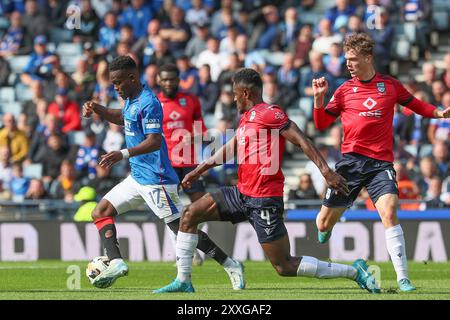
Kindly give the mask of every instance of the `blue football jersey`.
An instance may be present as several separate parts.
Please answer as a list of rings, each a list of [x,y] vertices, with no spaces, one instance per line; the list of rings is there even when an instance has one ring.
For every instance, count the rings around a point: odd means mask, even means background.
[[[122,111],[124,121],[125,133],[125,137],[127,148],[131,148],[136,146],[146,139],[146,135],[151,134],[162,134],[162,125],[163,113],[161,105],[159,101],[149,89],[144,87],[140,95],[133,99],[128,98]],[[160,149],[153,152],[132,157],[129,159],[131,168],[131,175],[139,184],[146,185],[178,184],[179,180],[169,160],[167,146],[163,135]]]

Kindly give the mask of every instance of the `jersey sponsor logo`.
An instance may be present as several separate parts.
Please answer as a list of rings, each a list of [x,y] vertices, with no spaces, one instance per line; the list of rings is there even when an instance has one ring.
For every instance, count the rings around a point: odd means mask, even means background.
[[[250,117],[249,121],[253,121],[256,116],[256,111],[252,111]]]
[[[368,98],[363,102],[363,106],[364,106],[368,109],[370,110],[377,105],[375,104],[377,104],[375,100],[370,97]]]
[[[384,82],[378,82],[377,85],[378,92],[383,93],[385,93],[386,89]]]
[[[178,120],[181,116],[178,112],[174,111],[172,111],[172,112],[169,116],[169,118],[175,121]]]
[[[175,129],[184,128],[184,121],[170,121],[172,122],[167,122],[167,128],[170,129]]]
[[[285,118],[285,114],[282,112],[276,112],[275,115],[275,119],[279,119],[280,120]]]
[[[372,117],[379,118],[383,115],[382,114],[381,110],[374,110],[376,111],[371,111],[361,112],[360,111],[359,116],[368,117]]]
[[[159,128],[162,126],[158,123],[149,123],[145,125],[146,130],[147,129],[152,129]]]
[[[356,93],[358,89],[358,87],[353,87],[353,92]]]
[[[179,100],[179,104],[183,107],[184,107],[188,104],[187,103],[185,98],[180,98]]]

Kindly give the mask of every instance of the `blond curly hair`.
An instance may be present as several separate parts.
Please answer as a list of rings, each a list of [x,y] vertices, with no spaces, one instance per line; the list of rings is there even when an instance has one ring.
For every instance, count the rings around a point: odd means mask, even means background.
[[[350,50],[354,50],[357,54],[365,55],[363,56],[369,55],[373,55],[374,46],[375,44],[371,37],[367,34],[363,33],[356,33],[358,34],[353,34],[349,36],[344,40],[343,47],[344,51],[347,52]]]

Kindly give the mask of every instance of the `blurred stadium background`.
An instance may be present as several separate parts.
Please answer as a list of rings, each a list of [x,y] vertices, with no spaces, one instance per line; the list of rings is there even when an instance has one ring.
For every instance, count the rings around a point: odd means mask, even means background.
[[[450,2],[445,0],[377,0],[355,1],[335,0],[262,1],[200,0],[185,1],[103,0],[1,0],[0,5],[0,232],[0,261],[33,261],[41,259],[87,260],[101,253],[97,231],[91,223],[75,223],[75,214],[80,207],[96,201],[128,174],[128,166],[125,160],[110,171],[97,167],[97,158],[104,152],[122,149],[124,139],[121,128],[109,125],[97,117],[86,119],[80,118],[80,106],[90,98],[112,108],[120,108],[122,102],[108,82],[107,62],[117,55],[130,55],[136,60],[142,73],[142,82],[157,92],[156,74],[159,66],[169,62],[176,63],[181,71],[181,90],[191,92],[200,98],[207,127],[216,130],[217,138],[225,139],[220,133],[236,127],[238,118],[231,93],[231,74],[242,66],[256,68],[264,79],[264,101],[279,104],[318,146],[331,166],[338,160],[342,133],[338,124],[323,133],[315,129],[312,120],[311,79],[320,76],[327,76],[332,91],[348,78],[342,51],[342,38],[353,32],[367,32],[375,39],[377,68],[400,79],[414,95],[441,108],[450,107]],[[398,105],[394,118],[396,169],[402,203],[400,214],[406,235],[408,258],[417,261],[447,261],[450,253],[450,170],[449,152],[450,122],[425,119]],[[284,163],[286,216],[294,252],[339,260],[351,260],[362,257],[378,261],[389,261],[384,242],[384,232],[366,192],[362,192],[354,206],[336,227],[330,244],[317,246],[315,218],[325,186],[319,172],[303,154],[290,145],[287,149]],[[173,259],[173,247],[163,227],[145,207],[119,218],[118,231],[126,257],[133,261],[164,261]],[[224,248],[237,259],[263,260],[264,256],[249,225],[244,223],[237,226],[211,223],[205,226]],[[228,165],[214,170],[204,177],[208,191],[236,181],[236,166]]]

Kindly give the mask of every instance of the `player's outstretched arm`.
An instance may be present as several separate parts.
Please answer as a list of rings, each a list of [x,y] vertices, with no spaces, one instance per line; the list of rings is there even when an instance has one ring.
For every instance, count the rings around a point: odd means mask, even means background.
[[[322,156],[319,151],[298,127],[292,120],[287,129],[283,130],[281,133],[282,136],[292,143],[296,145],[301,148],[311,161],[313,161],[319,169],[326,180],[328,186],[346,196],[349,194],[349,191],[346,180],[340,175],[332,170]]]
[[[123,112],[119,109],[110,109],[92,101],[88,101],[83,105],[82,112],[83,117],[89,118],[93,113],[97,113],[99,115],[104,119],[110,122],[114,123],[118,125],[124,125],[124,121],[122,113]]]
[[[221,165],[235,157],[236,151],[236,136],[235,136],[223,146],[213,155],[202,163],[195,169],[186,175],[182,182],[182,186],[185,188],[190,188],[192,183],[200,177],[203,173],[211,168]]]

